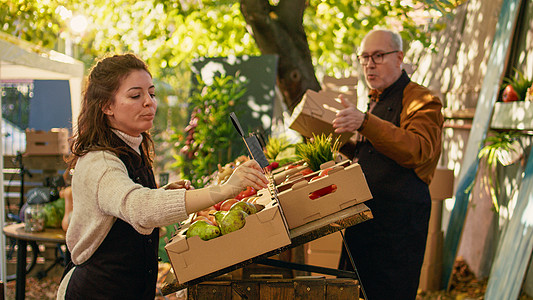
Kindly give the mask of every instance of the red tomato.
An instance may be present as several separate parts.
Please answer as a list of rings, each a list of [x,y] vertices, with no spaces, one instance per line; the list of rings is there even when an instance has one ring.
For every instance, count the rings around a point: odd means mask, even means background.
[[[245,190],[239,193],[234,199],[241,200],[244,198],[252,196],[258,193],[257,192],[254,187],[248,186]]]
[[[310,182],[311,182],[318,179],[323,177],[329,174],[327,173],[333,168],[327,168],[325,169],[320,171],[318,175],[312,178],[311,178]]]
[[[270,163],[266,168],[270,170],[271,171],[272,171],[277,168],[279,167],[279,163],[274,161],[275,162]]]
[[[308,168],[305,169],[299,172],[300,173],[304,176],[308,175],[314,172],[310,169]]]
[[[517,93],[511,85],[507,85],[504,90],[502,96],[502,100],[503,102],[507,102],[518,101],[518,95]]]
[[[234,203],[239,202],[239,200],[237,199],[228,199],[224,201],[223,202],[220,207],[220,210],[224,211],[228,211]]]
[[[326,187],[325,187],[309,194],[309,198],[313,200],[319,198],[323,196],[334,192],[337,190],[337,186],[335,185],[331,185]]]

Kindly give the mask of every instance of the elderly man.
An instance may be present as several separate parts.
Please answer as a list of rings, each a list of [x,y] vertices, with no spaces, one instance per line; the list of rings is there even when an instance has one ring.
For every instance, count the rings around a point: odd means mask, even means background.
[[[371,90],[367,113],[360,112],[353,104],[341,99],[346,108],[340,111],[333,122],[334,132],[356,132],[356,145],[349,149],[343,147],[342,151],[361,165],[374,199],[365,202],[373,213],[374,218],[368,221],[346,229],[346,240],[368,299],[415,299],[424,255],[431,204],[428,186],[434,173],[441,151],[441,134],[443,122],[441,101],[426,88],[412,82],[402,67],[403,60],[402,41],[398,34],[387,30],[373,30],[364,37],[358,59],[363,68],[366,82]],[[353,271],[347,251],[343,248],[339,268]]]

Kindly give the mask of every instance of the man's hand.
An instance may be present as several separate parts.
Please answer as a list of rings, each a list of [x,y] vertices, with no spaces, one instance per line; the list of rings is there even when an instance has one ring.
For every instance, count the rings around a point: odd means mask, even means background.
[[[360,128],[363,123],[365,116],[365,114],[357,109],[355,105],[346,100],[341,94],[338,98],[341,100],[341,104],[346,108],[341,110],[337,113],[336,117],[333,121],[333,127],[336,133],[349,132],[355,132]]]
[[[162,188],[166,190],[173,189],[184,189],[189,190],[194,189],[194,188],[189,180],[180,180],[175,182],[169,183],[166,185],[162,187]]]

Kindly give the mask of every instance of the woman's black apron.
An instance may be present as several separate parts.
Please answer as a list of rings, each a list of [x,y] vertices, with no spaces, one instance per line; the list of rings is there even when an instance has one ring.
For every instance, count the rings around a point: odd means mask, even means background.
[[[69,281],[65,298],[70,299],[148,299],[153,300],[155,296],[156,283],[158,271],[158,259],[159,230],[157,227],[150,235],[143,235],[137,232],[132,226],[118,218],[102,243],[89,260],[80,265],[77,265]],[[127,168],[129,177],[135,182],[145,187],[156,189],[156,185],[152,169],[146,161],[145,155],[140,156],[129,147],[117,136],[113,135],[113,142],[116,147],[123,147],[130,150],[118,156]],[[64,275],[74,266],[71,261],[65,270]]]
[[[356,144],[355,159],[361,166],[373,198],[365,203],[372,211],[374,218],[346,229],[345,236],[366,293],[370,300],[389,299],[415,299],[425,250],[431,204],[428,185],[419,178],[412,169],[404,168],[375,149],[369,141],[365,140]],[[382,93],[371,113],[398,126],[399,126],[402,107],[403,91],[411,79],[404,73],[394,84]],[[344,246],[343,247],[339,265],[339,269],[354,271]]]

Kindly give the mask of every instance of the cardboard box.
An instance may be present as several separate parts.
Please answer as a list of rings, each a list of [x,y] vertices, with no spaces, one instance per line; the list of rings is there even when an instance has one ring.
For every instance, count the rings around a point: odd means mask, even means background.
[[[419,290],[426,291],[436,291],[440,290],[441,277],[442,269],[442,263],[438,264],[424,265],[421,270],[421,274],[419,284]]]
[[[426,291],[434,291],[440,289],[441,275],[442,271],[443,249],[443,232],[428,233],[425,254],[420,276],[419,289]]]
[[[424,263],[422,264],[428,265],[433,264],[442,263],[443,251],[443,231],[439,232],[433,233],[428,233],[426,244],[426,248],[424,258]]]
[[[69,130],[65,128],[54,128],[49,131],[34,130],[26,129],[26,149],[25,153],[29,155],[46,155],[69,154],[68,136],[69,138]]]
[[[325,268],[338,269],[341,252],[312,252],[310,253],[306,253],[306,258],[305,262],[309,265],[323,267]],[[327,274],[317,273],[312,272],[311,275],[314,276],[323,276],[326,278],[336,278],[336,276]]]
[[[442,228],[442,217],[443,201],[441,200],[432,200],[432,203],[430,215],[428,230],[428,233],[437,233],[441,232]]]
[[[326,176],[310,182],[303,180],[296,182],[291,188],[279,193],[278,198],[288,224],[289,229],[295,228],[304,224],[326,216],[351,206],[355,205],[372,198],[371,194],[364,175],[359,164],[355,163],[345,167],[336,165]],[[337,186],[335,191],[315,199],[310,199],[310,194],[314,192],[333,185]]]
[[[321,170],[311,173],[305,176],[298,172],[293,174],[287,175],[286,180],[276,185],[278,192],[281,192],[291,188],[294,184],[300,181],[305,180],[309,182],[315,176],[319,175],[320,171],[327,168],[332,168],[336,166],[349,166],[352,162],[349,160],[345,160],[338,163],[336,163],[333,161],[326,162],[320,166]]]
[[[340,253],[343,247],[342,242],[342,238],[340,233],[336,232],[322,237],[307,243],[307,253],[324,252],[329,252]]]
[[[284,182],[287,178],[288,177],[294,175],[307,168],[308,168],[305,164],[304,166],[302,161],[301,164],[297,165],[291,166],[291,168],[286,168],[274,173],[273,171],[273,175],[274,181],[276,185],[279,185]]]
[[[186,239],[183,231],[174,236],[165,247],[178,282],[181,284],[252,258],[273,250],[283,247],[291,243],[287,228],[284,223],[279,207],[272,201],[269,206],[257,213],[247,217],[245,226],[239,230],[230,233],[204,242],[198,236]]]
[[[343,105],[329,92],[316,92],[312,90],[307,90],[299,104],[295,108],[289,120],[290,128],[309,138],[313,136],[313,134],[318,135],[323,134],[327,135],[332,134],[334,140],[338,137],[341,145],[342,145],[348,141],[353,134],[351,133],[341,133],[343,134],[334,133],[332,123],[338,111],[344,109]]]
[[[454,181],[454,171],[446,168],[438,167],[435,172],[432,180],[429,186],[430,195],[432,200],[444,200],[453,197]]]

